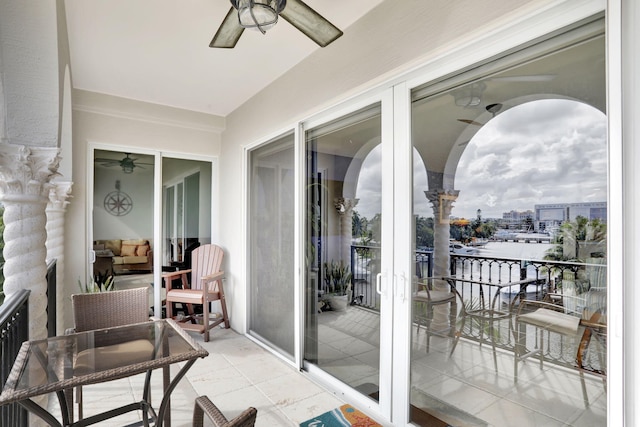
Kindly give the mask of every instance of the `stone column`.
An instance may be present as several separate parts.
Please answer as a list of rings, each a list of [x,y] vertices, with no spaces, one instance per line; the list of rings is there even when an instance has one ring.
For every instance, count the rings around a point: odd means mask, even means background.
[[[7,144],[0,144],[0,201],[5,205],[4,220],[5,225],[4,236],[4,256],[5,260],[4,271],[5,278],[4,287],[5,296],[9,298],[21,289],[29,289],[31,293],[29,299],[29,340],[47,338],[46,255],[46,216],[45,211],[48,200],[51,179],[56,173],[59,161],[58,148],[40,147],[31,147]]]
[[[444,276],[449,275],[450,254],[449,250],[450,230],[449,218],[454,201],[458,198],[459,191],[453,190],[436,189],[436,190],[425,191],[425,195],[432,205],[434,213],[434,256],[433,260],[434,264],[433,273],[434,276]],[[431,325],[434,330],[441,330],[450,325],[450,310],[448,305],[439,305],[434,307],[433,312],[433,316]],[[435,290],[441,290],[448,291],[449,288],[445,281],[435,281],[433,285]]]
[[[339,259],[343,261],[346,265],[350,265],[351,253],[352,227],[352,220],[353,210],[359,201],[359,199],[350,199],[341,197],[334,199],[334,205],[339,216],[339,226],[340,246]]]
[[[46,214],[47,218],[46,227],[47,236],[46,243],[46,262],[56,258],[56,305],[57,311],[56,316],[57,332],[58,336],[64,333],[64,304],[65,290],[64,288],[65,280],[64,274],[65,268],[64,245],[65,217],[66,208],[69,203],[68,199],[71,194],[72,182],[52,182],[52,186],[49,191],[49,202],[46,208]]]
[[[449,274],[449,267],[450,261],[449,250],[450,230],[449,219],[453,205],[453,202],[458,198],[459,190],[451,190],[437,189],[433,190],[425,191],[425,195],[432,205],[434,213],[434,261],[433,276],[445,276]]]

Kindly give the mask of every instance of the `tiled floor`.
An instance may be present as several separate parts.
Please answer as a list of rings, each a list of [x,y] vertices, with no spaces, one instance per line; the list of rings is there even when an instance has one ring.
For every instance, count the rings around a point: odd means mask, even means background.
[[[555,368],[547,363],[541,371],[536,362],[527,362],[520,367],[517,385],[513,380],[513,355],[498,351],[498,371],[494,371],[491,347],[461,340],[452,357],[448,358],[449,340],[432,336],[431,351],[426,354],[423,331],[414,341],[412,350],[411,385],[413,404],[424,402],[436,406],[442,403],[445,411],[458,412],[470,420],[466,425],[513,426],[606,426],[606,393],[601,380],[589,375],[585,376],[590,405],[585,409],[579,376],[575,371]],[[231,330],[213,329],[210,342],[203,342],[201,336],[193,336],[209,353],[209,357],[197,361],[172,395],[172,426],[190,426],[195,396],[206,395],[229,417],[233,417],[250,405],[258,408],[257,426],[295,426],[311,417],[340,406],[343,402],[330,392],[247,338]],[[377,382],[376,370],[378,361],[376,327],[377,315],[353,307],[344,315],[327,312],[327,316],[320,316],[319,339],[324,342],[319,364],[354,387]],[[130,402],[140,394],[144,377],[138,377],[84,387],[85,415]],[[99,425],[121,426],[140,420],[139,413],[132,413]],[[161,376],[154,373],[153,384],[154,396],[160,396]],[[56,403],[49,406],[54,410],[58,407]]]
[[[191,426],[194,399],[199,395],[207,395],[223,412],[228,418],[232,418],[251,405],[258,409],[257,426],[271,427],[276,426],[294,426],[314,416],[335,408],[344,403],[283,361],[269,353],[253,342],[231,330],[213,329],[210,342],[203,342],[201,336],[193,337],[209,352],[209,356],[195,363],[173,393],[171,401],[172,427]],[[85,417],[109,408],[131,403],[134,398],[140,399],[144,376],[139,376],[83,387]],[[141,420],[139,410],[97,425],[104,426],[122,426]],[[161,377],[157,371],[152,378],[152,396],[161,396]],[[49,406],[55,415],[59,414],[57,399],[51,398]],[[159,401],[154,401],[154,406],[158,405]]]
[[[461,340],[450,359],[451,338],[432,336],[430,350],[426,353],[424,328],[418,335],[414,327],[411,357],[411,381],[412,403],[429,409],[438,408],[440,417],[455,425],[510,427],[539,426],[606,426],[606,391],[601,378],[588,374],[583,375],[589,403],[585,405],[580,377],[576,370],[557,367],[547,362],[541,370],[537,360],[531,359],[518,365],[518,382],[513,377],[514,361],[512,352],[497,350],[497,372],[494,367],[493,353],[488,343],[481,347],[475,342]],[[379,341],[377,336],[379,317],[377,313],[352,307],[347,314],[327,312],[318,315],[319,365],[355,388],[368,383],[377,383]],[[502,335],[508,336],[509,332],[505,330]]]

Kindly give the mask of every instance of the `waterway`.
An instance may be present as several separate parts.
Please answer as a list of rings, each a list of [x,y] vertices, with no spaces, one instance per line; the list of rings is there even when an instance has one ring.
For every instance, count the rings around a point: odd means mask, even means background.
[[[479,255],[485,257],[510,258],[526,260],[543,260],[544,258],[545,252],[554,246],[553,244],[545,243],[504,242],[490,241],[483,247],[479,248]]]

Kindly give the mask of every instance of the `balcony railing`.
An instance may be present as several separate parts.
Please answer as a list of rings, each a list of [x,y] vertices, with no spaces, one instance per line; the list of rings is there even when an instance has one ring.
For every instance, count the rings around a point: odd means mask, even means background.
[[[28,300],[30,291],[26,290],[20,290],[19,292],[6,300],[0,307],[0,383],[4,385],[11,370],[22,343],[28,339]],[[17,404],[11,404],[0,407],[0,426],[27,426],[27,411]]]
[[[353,304],[376,310],[380,309],[380,297],[376,291],[376,277],[380,270],[380,246],[351,245],[351,269],[353,276],[352,284],[353,286]],[[420,278],[431,276],[433,271],[433,250],[416,250],[414,254],[415,264],[415,275]]]
[[[29,339],[29,311],[28,307],[30,291],[22,289],[0,304],[0,387],[4,386],[12,368],[22,343]],[[47,286],[47,328],[49,337],[56,336],[56,291],[57,285],[56,277],[57,263],[55,259],[48,262],[46,278]],[[0,426],[27,426],[28,420],[27,411],[19,405],[15,403],[0,407]]]
[[[526,287],[526,299],[540,300],[551,295],[557,295],[557,302],[561,302],[565,312],[575,315],[581,316],[585,308],[600,310],[606,314],[606,287],[607,267],[605,258],[592,258],[586,263],[543,260],[526,260],[507,258],[488,258],[476,255],[461,255],[451,254],[451,275],[466,279],[484,282],[508,282],[523,279],[536,279],[535,283]],[[545,331],[547,344],[543,350],[545,361],[568,367],[575,367],[576,347],[577,343],[565,337]],[[601,373],[606,370],[606,336],[601,336],[594,345],[594,350],[588,353],[588,358],[583,362],[586,370]],[[514,346],[511,320],[508,318],[494,325],[493,338],[497,347],[514,352]],[[486,324],[468,322],[462,332],[464,338],[477,341],[482,340],[487,341]],[[463,284],[457,287],[466,306],[470,307],[478,303],[480,290],[478,286]],[[503,289],[497,300],[500,309],[507,310],[515,297],[519,289]],[[528,326],[524,345],[530,351],[536,347],[535,327]],[[485,300],[491,300],[500,288],[488,286],[483,288]]]
[[[450,275],[474,281],[503,283],[525,279],[535,279],[535,282],[527,287],[526,299],[541,299],[550,293],[564,296],[564,311],[580,315],[583,309],[591,303],[597,293],[601,299],[606,293],[606,283],[607,269],[605,258],[592,258],[586,263],[540,260],[526,260],[511,258],[486,257],[478,255],[461,255],[451,253]],[[351,267],[353,274],[353,304],[376,310],[380,310],[380,298],[376,291],[376,276],[380,271],[380,247],[352,245]],[[556,336],[545,339],[548,344],[544,350],[545,361],[565,366],[575,367],[575,354],[572,343],[566,342],[565,338]],[[513,352],[515,345],[511,328],[511,320],[508,318],[495,324],[492,333],[497,347]],[[433,251],[415,251],[415,276],[419,278],[433,276]],[[480,299],[480,287],[461,282],[457,287],[467,308],[472,308]],[[477,341],[488,340],[486,326],[477,322],[467,322],[461,336],[467,339]],[[605,370],[606,346],[600,345],[585,362],[588,369],[598,373]],[[496,300],[502,310],[507,309],[519,290],[505,288]],[[482,289],[486,301],[492,301],[495,293],[500,291],[498,287],[487,286]],[[535,348],[535,335],[527,335],[525,346]],[[606,301],[600,301],[602,310],[606,310]],[[606,337],[601,337],[600,343],[606,342]]]
[[[56,302],[57,298],[57,259],[53,259],[48,262],[47,267],[46,281],[47,283],[47,323],[48,337],[52,337],[57,335],[57,324],[56,320],[57,312],[57,306]]]

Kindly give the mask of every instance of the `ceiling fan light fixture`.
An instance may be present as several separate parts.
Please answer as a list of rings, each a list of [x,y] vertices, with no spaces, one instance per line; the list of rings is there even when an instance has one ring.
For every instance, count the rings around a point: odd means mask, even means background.
[[[452,92],[452,94],[454,97],[456,106],[467,108],[472,108],[478,106],[481,102],[481,98],[483,93],[486,88],[485,84],[481,82],[476,82],[469,85],[463,87]]]
[[[124,173],[129,174],[133,173],[135,166],[134,159],[129,158],[129,153],[125,153],[126,157],[120,161],[120,164]]]
[[[504,104],[498,103],[492,103],[494,104],[490,104],[485,107],[488,112],[490,112],[494,118],[496,114],[502,109],[503,105]]]
[[[237,5],[239,23],[243,28],[256,29],[264,34],[269,29],[273,27],[278,22],[278,14],[284,7],[284,0],[238,0]]]
[[[481,100],[482,99],[478,96],[470,95],[469,96],[465,96],[457,98],[456,100],[456,104],[457,106],[466,107],[474,107],[480,104]]]

